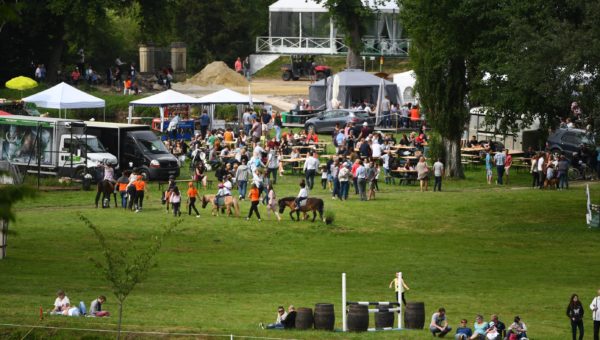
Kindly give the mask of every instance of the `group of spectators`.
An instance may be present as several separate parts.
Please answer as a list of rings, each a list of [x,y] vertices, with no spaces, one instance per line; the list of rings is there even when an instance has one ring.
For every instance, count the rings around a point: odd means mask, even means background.
[[[85,304],[82,300],[78,306],[72,305],[69,298],[66,295],[62,289],[57,291],[54,304],[51,310],[47,313],[51,315],[76,316],[101,317],[111,316],[109,312],[103,310],[102,306],[107,300],[104,295],[100,295],[90,303],[90,307],[88,311]]]
[[[499,320],[497,314],[492,314],[489,322],[484,321],[483,315],[477,315],[473,324],[473,328],[468,326],[468,320],[464,319],[460,320],[460,326],[456,328],[455,339],[459,340],[522,340],[527,338],[527,327],[519,316],[515,316],[512,323],[507,328],[505,324]],[[443,337],[452,331],[452,327],[449,326],[447,319],[445,308],[441,307],[432,315],[429,329],[434,337],[438,336]]]

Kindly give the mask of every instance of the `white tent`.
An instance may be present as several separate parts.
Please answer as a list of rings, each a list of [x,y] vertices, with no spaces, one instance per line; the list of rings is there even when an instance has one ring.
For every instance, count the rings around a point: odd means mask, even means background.
[[[134,106],[158,106],[160,111],[161,127],[161,132],[164,122],[164,107],[171,105],[196,105],[200,104],[199,99],[188,95],[183,94],[173,90],[166,90],[166,91],[147,97],[132,101],[129,104],[128,124],[132,124],[131,123]]]
[[[269,11],[272,12],[329,12],[323,5],[311,0],[297,1],[299,0],[279,0],[269,6]],[[383,3],[379,3],[375,0],[363,0],[363,4],[373,9],[383,12],[390,12],[399,13],[399,7],[395,1],[391,1]]]
[[[414,90],[415,85],[416,81],[416,76],[413,70],[401,73],[393,74],[393,81],[398,87],[399,93],[402,100],[402,104],[405,104],[409,102],[414,103],[418,101],[417,96]]]
[[[226,88],[213,93],[200,98],[199,97],[199,101],[201,105],[208,106],[208,110],[211,117],[212,122],[214,118],[215,105],[220,105],[233,104],[238,106],[238,115],[241,114],[244,105],[264,104],[263,101],[253,99],[250,93],[250,87],[249,90],[249,94],[245,95]]]
[[[65,109],[98,108],[105,108],[105,100],[96,97],[82,91],[63,82],[51,88],[27,97],[22,99],[25,102],[33,103],[40,107],[44,108],[59,109],[59,119],[61,116],[61,110]]]

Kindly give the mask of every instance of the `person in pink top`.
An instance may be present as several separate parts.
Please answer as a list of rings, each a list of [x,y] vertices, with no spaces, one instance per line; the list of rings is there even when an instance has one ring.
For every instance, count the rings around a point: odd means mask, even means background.
[[[512,157],[509,153],[509,149],[508,148],[504,150],[506,155],[505,162],[504,174],[506,181],[507,186],[509,183],[509,171],[512,164]]]
[[[242,63],[240,58],[239,56],[235,62],[234,67],[236,72],[240,74],[242,74]]]
[[[357,170],[360,166],[359,161],[360,163],[360,159],[356,159],[351,168],[351,172],[353,177],[353,182],[355,190],[356,195],[358,195],[359,194],[357,177],[356,174]]]

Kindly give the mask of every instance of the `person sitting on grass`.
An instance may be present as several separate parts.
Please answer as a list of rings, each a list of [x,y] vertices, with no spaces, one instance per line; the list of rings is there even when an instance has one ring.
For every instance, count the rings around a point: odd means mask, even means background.
[[[467,325],[467,321],[466,319],[462,319],[459,326],[456,331],[455,340],[466,340],[470,338],[473,334],[471,329]]]
[[[434,337],[436,336],[443,337],[452,330],[447,321],[445,308],[440,307],[437,312],[433,313],[429,329]]]
[[[70,306],[70,301],[63,290],[58,290],[56,294],[57,298],[55,299],[54,306],[50,314],[55,315],[66,315],[65,313],[69,310]]]
[[[278,312],[277,317],[275,323],[269,324],[266,327],[266,329],[288,329],[295,328],[296,311],[294,306],[290,304],[287,314],[284,309],[282,305],[278,307]],[[263,329],[265,329],[263,322],[258,325]]]
[[[509,327],[508,334],[507,332],[508,339],[513,340],[513,339],[518,340],[525,338],[527,338],[527,334],[526,333],[527,329],[526,325],[522,322],[519,316],[515,316],[514,321]]]
[[[104,295],[100,295],[97,299],[93,300],[90,305],[89,315],[91,316],[98,317],[105,317],[110,315],[110,313],[102,310],[102,303],[103,305],[106,301],[106,297]]]
[[[497,314],[492,314],[491,316],[491,320],[494,324],[494,326],[497,332],[498,333],[496,337],[491,339],[497,340],[505,339],[504,338],[506,334],[506,327],[504,323],[498,319],[498,318]],[[488,333],[488,338],[490,338],[489,331]]]
[[[474,330],[473,335],[469,338],[475,340],[473,339],[484,340],[485,338],[486,332],[488,327],[488,323],[483,320],[483,316],[481,315],[477,315],[473,326]]]

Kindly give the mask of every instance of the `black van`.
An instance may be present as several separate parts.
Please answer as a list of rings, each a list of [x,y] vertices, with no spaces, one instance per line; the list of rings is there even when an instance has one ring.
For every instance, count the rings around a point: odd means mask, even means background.
[[[114,123],[94,122],[86,122],[87,128],[87,133],[98,137],[105,147],[112,153],[117,156],[119,164],[119,170],[138,168],[151,180],[166,180],[172,175],[176,177],[180,174],[179,160],[168,151],[161,140],[152,132],[149,126],[143,125],[134,125]]]

